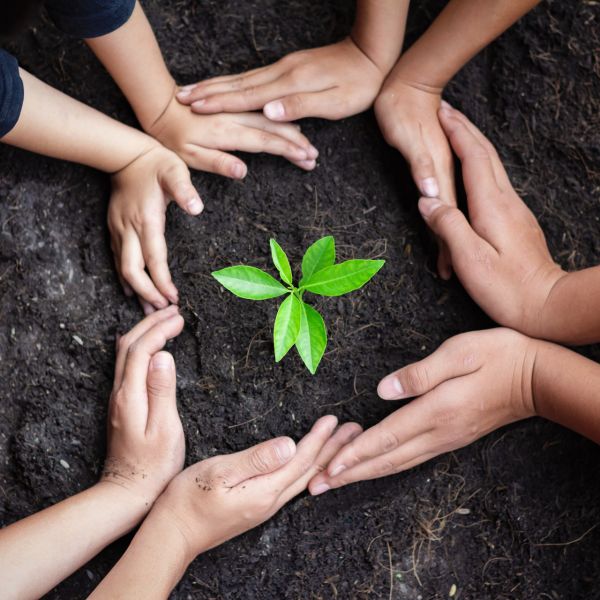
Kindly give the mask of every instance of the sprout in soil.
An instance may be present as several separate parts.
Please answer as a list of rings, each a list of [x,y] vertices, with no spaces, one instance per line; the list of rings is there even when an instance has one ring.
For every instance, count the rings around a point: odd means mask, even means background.
[[[275,319],[273,336],[276,363],[280,361],[294,345],[307,368],[314,375],[324,353],[327,342],[327,332],[322,316],[311,306],[304,301],[303,296],[307,292],[323,296],[340,296],[363,287],[384,265],[385,260],[349,260],[335,265],[335,244],[333,236],[326,236],[313,243],[307,250],[302,260],[302,276],[297,287],[293,285],[292,271],[286,254],[274,239],[270,240],[272,259],[278,271],[283,284],[261,269],[250,266],[232,266],[212,273],[213,277],[228,290],[238,297],[251,300],[263,300],[288,295],[279,308]]]

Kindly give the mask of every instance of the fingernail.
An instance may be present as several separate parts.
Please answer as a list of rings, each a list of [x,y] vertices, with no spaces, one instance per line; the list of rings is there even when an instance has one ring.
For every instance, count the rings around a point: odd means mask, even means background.
[[[171,305],[177,305],[179,300],[178,295],[177,293],[170,293],[168,296],[169,300],[171,303]]]
[[[182,91],[190,91],[196,87],[196,84],[187,84],[189,85],[181,86],[180,89]]]
[[[311,144],[308,148],[307,153],[308,158],[314,160],[319,156],[319,153],[317,149],[312,145]]]
[[[330,486],[326,483],[322,483],[317,485],[313,488],[311,492],[313,496],[316,496],[324,493],[330,490]]]
[[[153,357],[152,362],[152,368],[156,370],[167,370],[171,368],[172,364],[172,360],[169,354],[165,352],[159,352]]]
[[[292,457],[295,452],[295,444],[291,438],[287,438],[277,442],[275,449],[277,455],[281,463],[285,463]]]
[[[388,376],[381,380],[378,387],[378,395],[383,399],[395,399],[405,394],[402,384],[397,376]]]
[[[435,178],[429,177],[422,180],[422,192],[425,196],[430,197],[435,197],[439,196],[439,187]]]
[[[184,98],[188,97],[191,93],[191,89],[182,89],[176,94],[177,98]]]
[[[245,177],[246,173],[246,168],[242,164],[236,163],[233,167],[231,171],[233,177],[237,179],[241,179]]]
[[[343,472],[347,468],[346,465],[342,464],[336,467],[330,472],[330,476],[333,477],[337,476],[338,475]]]
[[[296,164],[302,168],[306,170],[313,170],[316,166],[316,161],[314,160],[303,160],[305,161],[300,161]]]
[[[448,102],[442,99],[441,102],[441,107],[447,110],[452,110],[453,108]]]
[[[285,115],[285,109],[283,103],[280,101],[275,101],[268,103],[264,106],[263,111],[264,115],[268,118],[274,120],[282,119]]]
[[[429,198],[423,197],[419,202],[418,206],[421,213],[425,218],[430,216],[437,208],[441,206],[441,201],[437,198]]]
[[[198,215],[203,210],[204,206],[202,202],[199,197],[194,197],[188,201],[187,206],[189,212],[193,215]]]
[[[205,103],[205,99],[201,99],[196,101],[195,101],[190,105],[194,108],[199,108]]]

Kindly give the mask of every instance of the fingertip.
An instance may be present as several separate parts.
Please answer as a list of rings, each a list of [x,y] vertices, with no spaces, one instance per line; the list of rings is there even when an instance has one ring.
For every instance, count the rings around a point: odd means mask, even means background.
[[[274,440],[275,448],[275,452],[279,460],[282,465],[287,463],[292,459],[296,452],[296,445],[293,439],[289,437],[281,437]]]
[[[435,177],[427,177],[422,179],[420,183],[420,189],[424,196],[432,198],[433,197],[439,197],[440,192],[438,183]]]
[[[313,496],[317,496],[325,493],[331,489],[331,487],[325,481],[315,482],[317,483],[310,482],[308,487],[309,493]]]
[[[405,391],[397,374],[393,373],[383,378],[379,383],[377,388],[377,392],[380,398],[384,400],[396,400],[405,396]]]
[[[242,162],[237,162],[232,165],[230,172],[231,177],[235,179],[244,179],[247,174],[247,166]]]
[[[173,357],[169,352],[165,351],[158,352],[152,357],[150,366],[151,370],[162,371],[166,371],[174,369],[174,361]]]
[[[195,195],[187,200],[185,205],[185,209],[190,215],[195,216],[199,215],[204,209],[204,204],[199,196]]]
[[[293,162],[299,167],[303,169],[303,170],[310,171],[314,170],[316,166],[316,160],[310,159],[306,160],[298,161]]]
[[[156,310],[156,309],[152,304],[141,298],[139,298],[139,302],[146,317],[147,316],[157,311]]]
[[[263,113],[269,120],[279,121],[285,119],[285,108],[283,103],[279,100],[275,100],[268,103],[263,107]]]

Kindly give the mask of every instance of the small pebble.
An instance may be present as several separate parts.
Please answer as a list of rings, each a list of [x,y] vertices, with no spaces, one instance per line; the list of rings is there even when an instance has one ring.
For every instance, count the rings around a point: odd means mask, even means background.
[[[457,587],[456,584],[452,584],[449,591],[449,597],[451,598],[455,596],[457,591]]]
[[[84,345],[84,343],[82,339],[77,335],[73,335],[72,338],[76,343],[82,346]]]
[[[69,463],[65,460],[64,459],[60,459],[60,465],[64,468],[68,470],[70,467]]]
[[[86,574],[88,578],[92,581],[94,580],[94,576],[92,572],[88,569],[87,571],[86,569]]]

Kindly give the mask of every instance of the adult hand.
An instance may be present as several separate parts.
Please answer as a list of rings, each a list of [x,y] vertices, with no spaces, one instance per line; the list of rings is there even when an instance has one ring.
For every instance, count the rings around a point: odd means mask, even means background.
[[[411,84],[390,76],[375,102],[375,113],[382,133],[387,143],[398,150],[409,164],[414,181],[421,194],[427,197],[437,198],[443,203],[450,206],[456,206],[456,199],[452,153],[447,139],[438,119],[438,111],[441,100],[441,89],[431,89]],[[446,244],[438,238],[438,243],[440,250],[438,258],[438,272],[442,278],[449,279],[452,272],[451,258]]]
[[[464,446],[505,424],[536,415],[532,391],[533,371],[539,342],[508,329],[495,329],[458,335],[445,342],[429,357],[390,374],[380,382],[378,389],[379,396],[387,401],[418,397],[363,433],[339,451],[329,464],[326,471],[313,478],[308,487],[313,496],[357,481],[377,478],[409,469],[438,455]]]
[[[146,318],[118,340],[114,383],[109,406],[107,456],[101,481],[116,484],[144,499],[149,508],[169,482],[183,468],[185,445],[184,436],[176,402],[176,380],[175,365],[171,355],[161,350],[167,341],[180,333],[184,323],[175,306],[171,306]]]
[[[558,281],[567,275],[552,259],[542,231],[535,217],[514,190],[494,147],[464,115],[445,104],[439,112],[440,122],[462,164],[462,173],[468,201],[469,221],[461,211],[434,198],[420,198],[419,208],[426,223],[448,246],[455,272],[467,291],[488,315],[500,324],[534,337],[545,337],[544,310]]]
[[[341,42],[319,48],[295,52],[288,55],[271,65],[242,74],[218,77],[184,87],[176,96],[182,104],[190,105],[193,111],[203,114],[257,110],[263,110],[265,116],[274,121],[291,121],[307,117],[317,117],[336,120],[362,112],[371,106],[380,88],[386,73],[369,58],[349,36]]]

